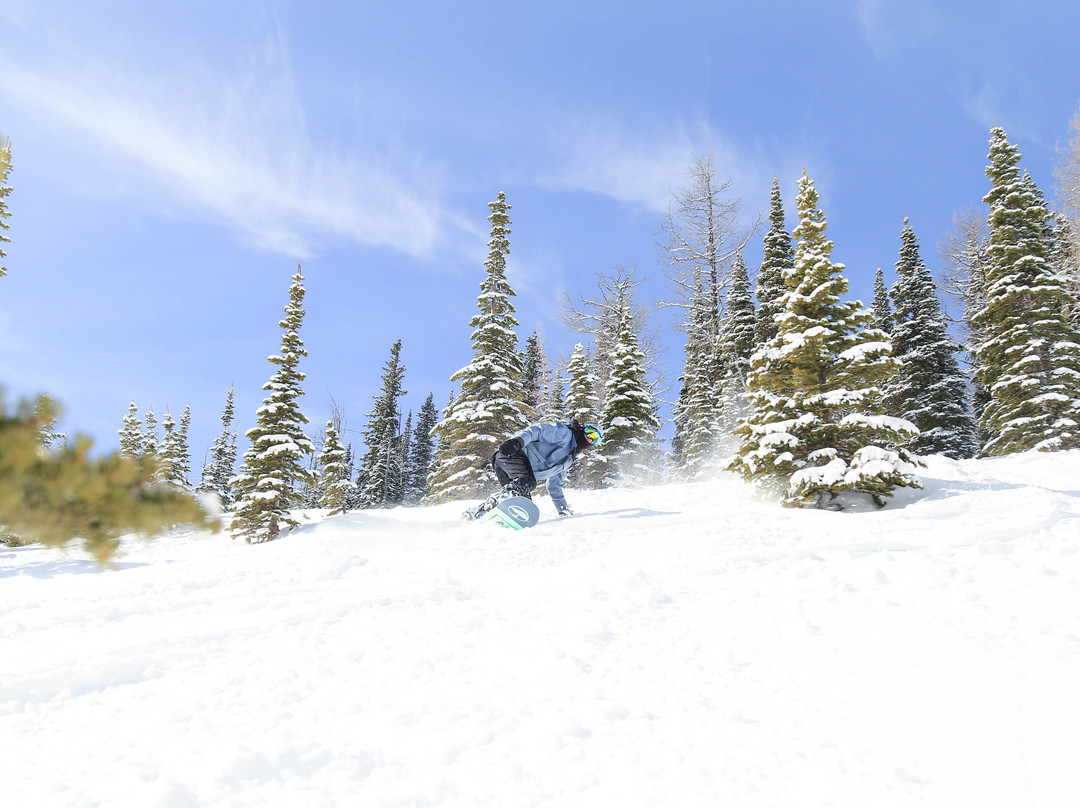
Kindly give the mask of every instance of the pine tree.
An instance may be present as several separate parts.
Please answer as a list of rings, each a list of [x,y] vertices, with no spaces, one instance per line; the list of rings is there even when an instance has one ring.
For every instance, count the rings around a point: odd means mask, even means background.
[[[233,483],[237,493],[232,529],[234,537],[243,536],[248,543],[259,543],[277,538],[283,530],[298,525],[289,510],[298,504],[297,484],[311,484],[311,475],[304,465],[305,457],[316,448],[302,429],[309,421],[299,408],[298,400],[304,393],[302,386],[306,374],[299,370],[299,362],[307,353],[299,334],[304,318],[304,277],[299,266],[292,277],[289,291],[290,303],[284,308],[285,318],[278,322],[283,331],[280,355],[268,356],[268,361],[277,368],[263,388],[268,394],[256,414],[256,426],[246,432],[251,447],[244,453],[242,470]]]
[[[400,503],[403,492],[401,488],[401,420],[400,399],[407,393],[402,387],[405,369],[400,360],[401,340],[397,340],[391,348],[390,356],[383,368],[380,391],[374,398],[374,406],[368,417],[368,422],[363,434],[367,450],[359,462],[356,481],[358,507],[366,509],[392,507]]]
[[[713,332],[713,313],[704,281],[699,272],[695,278],[695,291],[686,330],[687,335],[679,398],[675,405],[673,446],[675,463],[682,476],[691,479],[699,474],[706,457],[710,456],[717,440],[717,404],[716,363],[719,358],[717,336]]]
[[[183,427],[178,425],[168,410],[162,421],[162,426],[164,433],[159,452],[160,460],[159,480],[184,489],[188,489],[188,482],[185,469],[189,464],[189,452],[186,445],[186,437]],[[189,414],[189,409],[184,411]]]
[[[530,415],[536,420],[543,393],[542,386],[545,367],[545,360],[539,330],[535,330],[526,341],[521,382],[524,395],[524,402]]]
[[[142,425],[138,417],[138,409],[136,404],[133,400],[129,405],[128,413],[124,416],[122,429],[118,430],[120,441],[120,453],[123,457],[134,459],[142,456],[145,450],[145,443]]]
[[[883,271],[878,267],[875,275],[874,296],[871,310],[873,315],[872,323],[873,327],[887,334],[892,334],[895,323],[889,296],[889,292],[884,279]]]
[[[899,371],[886,385],[885,405],[888,412],[914,424],[921,432],[905,445],[906,449],[920,455],[941,454],[956,459],[973,457],[978,451],[974,420],[967,399],[967,382],[961,371],[956,357],[959,347],[949,335],[932,276],[920,256],[915,232],[905,217],[899,259],[896,265],[897,280],[892,289],[892,298],[896,306],[895,322],[891,334],[893,356],[903,363]]]
[[[722,457],[729,457],[736,450],[738,442],[733,435],[739,421],[748,414],[749,404],[746,393],[746,385],[751,366],[750,357],[755,351],[756,312],[751,294],[747,267],[740,253],[733,263],[730,288],[726,297],[725,314],[718,339],[723,375],[717,386],[716,439],[711,451]],[[712,454],[706,458],[706,468],[711,469],[717,458]]]
[[[580,341],[575,346],[567,368],[569,379],[569,390],[565,404],[566,418],[577,420],[582,425],[598,423],[596,379],[592,369],[591,356]],[[592,489],[601,486],[604,464],[598,460],[596,451],[590,451],[578,455],[570,471],[568,482],[571,487],[581,489]]]
[[[975,348],[979,362],[978,377],[991,396],[981,415],[980,426],[991,436],[982,453],[996,456],[1030,449],[1056,450],[1080,447],[1080,334],[1067,316],[1076,303],[1065,278],[1049,265],[1046,226],[1048,214],[1044,201],[1028,177],[1022,176],[1017,165],[1022,157],[1001,128],[991,130],[988,174],[992,188],[984,199],[990,209],[986,305],[973,318],[982,335]]]
[[[10,242],[10,238],[3,234],[10,228],[6,221],[11,215],[7,205],[7,199],[13,189],[7,184],[12,165],[11,159],[12,157],[10,140],[0,136],[0,277],[4,277],[7,273],[7,268],[1,264],[7,253],[2,249],[2,245]]]
[[[342,445],[333,420],[328,420],[325,427],[323,447],[317,459],[319,474],[317,486],[322,493],[318,504],[322,507],[330,509],[330,515],[340,514],[347,510],[353,494],[354,485],[350,479],[347,466],[346,451]]]
[[[839,494],[849,491],[870,495],[880,506],[896,486],[919,486],[909,454],[896,447],[911,437],[916,428],[904,421],[883,415],[880,385],[894,372],[897,362],[890,357],[891,348],[883,332],[868,327],[872,315],[857,302],[841,302],[849,287],[841,265],[830,260],[833,243],[825,238],[826,220],[818,206],[819,195],[805,172],[799,181],[798,208],[800,221],[793,235],[797,241],[794,267],[785,277],[788,292],[783,296],[784,312],[777,318],[778,334],[753,356],[748,384],[752,413],[736,432],[744,441],[731,467],[767,491],[779,494],[785,505],[840,509],[845,504]]]
[[[787,291],[784,278],[794,265],[794,250],[791,236],[787,228],[778,179],[774,177],[771,195],[770,228],[764,239],[763,261],[758,272],[756,294],[758,305],[755,329],[755,340],[758,347],[762,346],[776,335],[778,328],[774,318],[784,310],[782,298]]]
[[[221,419],[222,423],[222,432],[212,444],[209,455],[209,460],[203,469],[198,491],[213,493],[218,497],[222,507],[227,510],[233,502],[233,490],[231,481],[235,474],[237,450],[237,431],[232,427],[235,419],[234,396],[234,387],[230,386]]]
[[[47,452],[43,445],[44,426],[56,419],[56,406],[45,396],[32,405],[23,404],[13,416],[0,400],[0,523],[5,541],[25,543],[33,540],[58,547],[77,537],[98,560],[107,561],[115,552],[123,535],[155,536],[181,524],[218,529],[190,496],[169,486],[152,485],[150,481],[156,468],[155,459],[144,456],[134,459],[116,453],[103,457],[91,458],[92,441],[84,436],[75,436],[74,445]]]
[[[427,479],[431,469],[434,451],[434,436],[433,431],[438,421],[438,413],[433,400],[433,393],[429,393],[419,412],[408,457],[405,476],[405,491],[402,504],[413,506],[420,503],[427,494]]]
[[[450,379],[460,385],[460,392],[436,430],[439,442],[429,488],[428,500],[438,502],[481,497],[489,492],[494,480],[488,460],[499,443],[528,425],[521,382],[522,362],[517,346],[515,310],[509,298],[515,295],[506,278],[506,256],[509,252],[509,207],[501,191],[496,202],[489,203],[491,231],[485,277],[478,300],[479,313],[471,319],[473,354],[470,364],[456,372]]]
[[[603,479],[605,486],[624,484],[639,484],[650,482],[655,472],[656,433],[660,425],[654,411],[653,400],[645,379],[644,356],[638,345],[637,335],[632,331],[629,301],[623,301],[621,327],[612,357],[612,372],[607,384],[604,407],[601,416],[601,428],[605,438],[600,447],[600,456],[604,465]]]
[[[143,453],[154,458],[158,457],[160,447],[158,433],[158,423],[152,405],[147,411],[144,417]]]

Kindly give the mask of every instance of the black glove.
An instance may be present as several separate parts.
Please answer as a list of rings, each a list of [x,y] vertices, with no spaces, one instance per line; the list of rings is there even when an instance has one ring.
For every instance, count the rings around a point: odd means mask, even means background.
[[[504,456],[513,456],[521,453],[524,445],[524,443],[520,438],[516,437],[508,440],[501,444],[498,452]]]

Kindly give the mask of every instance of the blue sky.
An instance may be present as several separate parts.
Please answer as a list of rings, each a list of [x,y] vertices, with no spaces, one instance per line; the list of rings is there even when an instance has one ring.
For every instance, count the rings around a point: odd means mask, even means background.
[[[561,293],[587,294],[614,264],[636,264],[647,301],[667,296],[654,239],[672,189],[681,185],[693,154],[712,153],[720,176],[731,178],[749,217],[765,211],[772,176],[778,175],[791,222],[795,181],[805,167],[821,192],[836,260],[847,264],[853,296],[869,301],[874,269],[895,264],[903,217],[911,217],[928,263],[937,270],[936,242],[948,232],[954,213],[981,205],[989,127],[1004,125],[1036,181],[1051,196],[1055,152],[1080,101],[1075,35],[1080,26],[1078,4],[875,0],[760,2],[292,2],[71,2],[0,0],[0,130],[14,145],[7,277],[0,281],[0,380],[11,398],[47,390],[66,405],[65,429],[89,433],[110,449],[129,401],[176,414],[191,404],[194,478],[234,382],[240,430],[251,427],[280,337],[279,320],[298,261],[306,274],[307,414],[320,426],[332,397],[361,429],[392,342],[401,338],[409,408],[417,409],[430,390],[441,407],[451,390],[449,376],[470,359],[469,328],[483,271],[489,203],[501,189],[513,206],[510,267],[523,338],[540,326],[553,353],[573,347],[557,316]],[[682,364],[682,339],[666,330],[665,366],[673,378]],[[752,269],[760,259],[759,237],[746,252]]]

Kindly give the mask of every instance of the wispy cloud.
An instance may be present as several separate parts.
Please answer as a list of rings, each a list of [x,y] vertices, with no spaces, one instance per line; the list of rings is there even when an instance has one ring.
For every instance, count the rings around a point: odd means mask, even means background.
[[[866,43],[881,60],[895,55],[903,49],[930,41],[945,29],[940,11],[932,4],[923,0],[855,0],[856,13],[863,30]]]
[[[626,127],[610,122],[592,122],[561,127],[552,149],[562,157],[559,168],[538,180],[538,184],[552,189],[581,191],[603,195],[625,204],[637,205],[657,213],[667,211],[674,190],[682,186],[694,155],[712,154],[718,177],[733,179],[735,194],[756,196],[755,189],[760,186],[766,188],[763,195],[766,199],[771,173],[761,168],[761,161],[739,150],[733,143],[707,124],[692,127],[678,126],[655,133],[631,133]]]
[[[275,43],[253,58],[249,71],[228,81],[188,76],[153,77],[99,64],[82,64],[76,69],[33,72],[8,62],[0,70],[0,86],[11,101],[43,111],[76,141],[92,140],[94,153],[107,152],[133,167],[136,190],[171,207],[178,204],[182,214],[228,223],[241,238],[263,248],[303,258],[326,243],[347,241],[384,246],[412,255],[429,255],[447,231],[458,227],[439,199],[438,170],[381,144],[336,144],[316,141],[308,132],[303,108]]]

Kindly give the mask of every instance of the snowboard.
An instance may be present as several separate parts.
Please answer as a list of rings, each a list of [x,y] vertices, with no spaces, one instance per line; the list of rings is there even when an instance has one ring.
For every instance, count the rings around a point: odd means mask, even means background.
[[[539,507],[527,497],[510,497],[499,502],[490,510],[478,517],[475,521],[479,523],[491,522],[510,529],[519,530],[534,526],[539,520]]]

